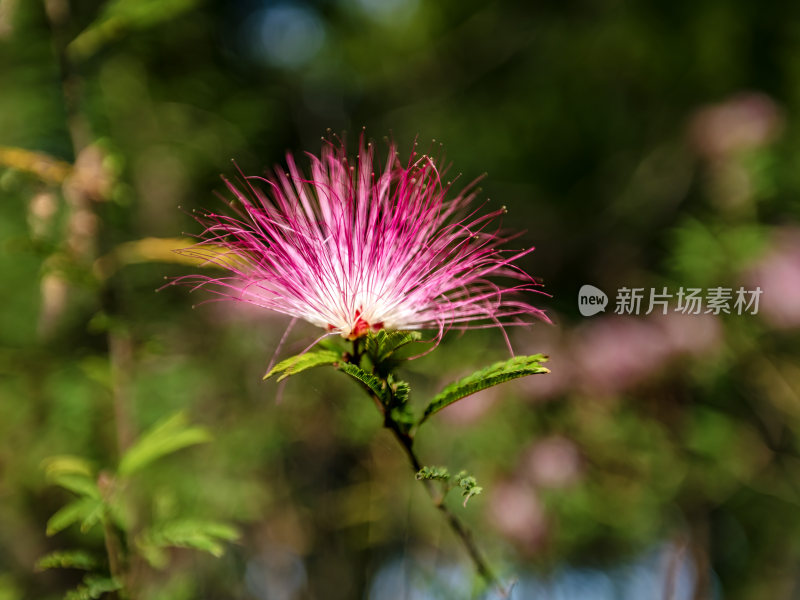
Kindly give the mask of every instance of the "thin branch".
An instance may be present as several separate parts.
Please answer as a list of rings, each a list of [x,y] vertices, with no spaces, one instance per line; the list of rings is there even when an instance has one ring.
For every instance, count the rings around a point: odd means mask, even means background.
[[[461,521],[447,506],[442,495],[438,493],[432,481],[424,478],[423,482],[428,493],[437,509],[441,512],[451,529],[461,541],[468,553],[478,573],[489,586],[497,586],[504,595],[505,591],[478,548],[470,531]],[[413,448],[413,438],[399,430],[393,420],[389,419],[390,425],[386,425],[392,432],[395,438],[404,450],[415,474],[422,470],[422,465]]]
[[[109,563],[109,570],[112,577],[123,584],[123,589],[118,592],[119,598],[127,598],[124,591],[127,584],[123,565],[121,559],[122,553],[120,540],[115,532],[108,516],[104,516],[102,520],[105,545],[107,555]]]
[[[445,504],[443,495],[439,493],[431,480],[423,479],[422,482],[435,507],[440,511],[450,528],[456,535],[466,550],[472,561],[477,572],[488,586],[497,588],[505,598],[509,592],[502,586],[478,548],[470,531],[452,511]],[[404,451],[415,475],[424,467],[414,449],[414,439],[411,434],[403,430],[397,422],[391,416],[391,401],[387,407],[374,394],[370,394],[383,412],[385,428],[389,429]],[[354,363],[360,365],[363,354],[359,351],[358,340],[354,340]],[[387,389],[391,389],[387,377],[381,377]]]
[[[49,24],[53,50],[59,69],[62,100],[75,161],[89,148],[95,139],[81,97],[83,82],[69,58],[67,48],[69,40],[70,0],[45,0],[44,4]],[[112,368],[113,384],[112,394],[119,455],[129,446],[133,436],[130,416],[128,412],[128,388],[131,358],[131,341],[110,328],[108,335],[108,350]],[[127,546],[120,532],[115,529],[109,515],[105,514],[102,519],[106,550],[108,555],[110,574],[124,586],[114,596],[124,600],[136,597],[132,580]],[[80,214],[96,217],[90,192],[82,185],[75,181],[74,167],[67,173],[62,163],[56,161],[47,172],[54,178],[53,167],[56,174],[63,174],[62,189],[66,201],[73,215]],[[67,244],[76,261],[91,265],[96,258],[97,232],[93,231],[89,234],[70,228]],[[101,301],[109,313],[114,314],[114,310],[108,310],[115,302],[111,285],[106,281],[101,289]]]

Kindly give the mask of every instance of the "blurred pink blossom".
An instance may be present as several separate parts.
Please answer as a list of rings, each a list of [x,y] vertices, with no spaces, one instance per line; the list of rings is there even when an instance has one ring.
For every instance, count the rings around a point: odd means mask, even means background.
[[[542,352],[550,356],[548,366],[552,373],[546,378],[527,378],[514,383],[530,400],[541,400],[557,397],[573,390],[612,395],[636,385],[657,374],[675,360],[687,356],[703,356],[718,350],[723,343],[723,330],[719,318],[710,314],[691,315],[670,311],[666,314],[655,312],[647,316],[627,316],[609,315],[596,317],[567,332],[563,328],[551,327],[516,332],[513,345],[521,353]]]
[[[771,248],[751,271],[746,278],[751,289],[759,286],[763,291],[760,299],[759,312],[767,322],[778,328],[791,328],[800,327],[800,229],[788,228],[776,233]]]
[[[491,493],[488,511],[490,521],[500,533],[517,544],[520,548],[529,553],[533,553],[542,546],[548,531],[548,524],[544,508],[533,489],[517,481],[507,481],[495,484]]]
[[[652,322],[661,330],[660,336],[669,354],[674,357],[685,356],[702,356],[719,348],[723,340],[723,330],[719,318],[711,314],[702,314],[692,315],[675,312],[669,312],[667,315],[655,314],[650,317]]]
[[[728,98],[720,103],[708,105],[699,109],[692,119],[690,126],[690,136],[694,145],[701,154],[710,159],[718,158],[741,151],[754,149],[765,145],[777,137],[782,129],[783,119],[780,109],[770,97],[760,92],[742,92]]]
[[[47,337],[53,333],[66,308],[70,287],[61,273],[51,272],[43,275],[40,285],[40,309],[37,327],[38,333],[41,337]]]
[[[571,344],[572,355],[577,367],[577,386],[587,392],[611,395],[640,382],[662,366],[669,354],[668,349],[661,338],[657,328],[649,320],[638,317],[627,317],[609,316],[593,321],[577,330]]]
[[[568,486],[579,480],[582,467],[579,449],[573,441],[560,435],[552,435],[536,442],[523,452],[520,465],[524,476],[537,486],[552,488],[560,488]]]
[[[53,221],[58,211],[58,200],[53,192],[43,191],[34,195],[31,199],[28,206],[28,222],[32,237],[37,238],[42,238],[47,234],[53,224]]]
[[[577,329],[571,340],[568,352],[573,358],[576,368],[574,387],[590,393],[614,394],[643,382],[665,368],[672,360],[686,355],[697,356],[712,352],[721,345],[723,334],[718,318],[708,314],[690,315],[668,311],[667,315],[656,313],[646,317],[604,316]]]

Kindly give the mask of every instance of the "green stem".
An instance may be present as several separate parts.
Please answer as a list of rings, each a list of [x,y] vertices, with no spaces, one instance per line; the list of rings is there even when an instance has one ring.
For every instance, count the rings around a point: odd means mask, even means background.
[[[51,34],[53,48],[59,71],[62,99],[75,160],[96,138],[93,134],[81,100],[83,81],[68,57],[67,46],[70,39],[70,0],[52,0],[44,3]],[[130,360],[130,341],[111,331],[109,333],[109,355],[112,366],[114,385],[113,393],[115,422],[117,429],[118,449],[120,453],[130,444],[132,433],[124,389]],[[105,514],[102,520],[105,545],[108,557],[110,574],[124,586],[114,595],[122,600],[130,600],[136,595],[130,588],[131,582],[127,549],[113,525],[109,514]],[[95,217],[91,198],[82,185],[72,185],[67,180],[63,187],[64,196],[72,211],[82,211]],[[89,265],[96,257],[94,237],[89,245],[91,249],[76,257]],[[112,289],[107,286],[104,291],[108,296]],[[100,298],[103,304],[107,304],[107,298]]]
[[[461,521],[447,506],[444,501],[444,495],[439,493],[431,480],[423,479],[422,481],[435,506],[444,517],[450,529],[454,532],[465,548],[477,572],[488,586],[498,588],[505,598],[507,593],[480,552],[470,531]],[[414,449],[414,437],[409,433],[403,430],[398,422],[391,417],[392,402],[385,406],[378,398],[372,395],[377,405],[383,409],[384,427],[390,430],[406,454],[415,475],[421,470],[423,466]],[[358,352],[357,339],[354,343],[354,357],[358,357],[358,363],[360,367],[361,356]],[[380,377],[387,389],[391,389],[387,377]]]
[[[127,580],[122,561],[122,549],[120,540],[111,523],[109,515],[105,515],[102,520],[105,545],[107,555],[109,563],[109,569],[111,576],[122,584],[122,589],[116,593],[120,600],[130,600],[131,596],[127,592]]]
[[[423,483],[436,508],[441,512],[451,529],[461,541],[470,557],[478,573],[488,585],[495,586],[504,591],[498,580],[479,550],[470,531],[461,521],[447,506],[444,501],[444,496],[438,492],[432,481],[425,479]],[[413,448],[413,437],[399,429],[395,421],[389,418],[385,425],[393,434],[395,438],[404,450],[415,474],[422,470],[422,465]]]

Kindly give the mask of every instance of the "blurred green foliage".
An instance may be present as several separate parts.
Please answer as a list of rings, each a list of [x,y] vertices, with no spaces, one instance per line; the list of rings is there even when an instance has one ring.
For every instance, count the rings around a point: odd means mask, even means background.
[[[102,535],[70,526],[48,538],[45,523],[75,495],[50,485],[40,466],[48,456],[78,455],[102,472],[123,464],[134,482],[126,499],[142,521],[179,523],[141,537],[151,547],[188,545],[200,522],[234,522],[243,535],[220,560],[177,548],[163,571],[144,563],[137,576],[145,598],[254,598],[287,589],[287,598],[362,598],[384,563],[398,554],[462,561],[462,555],[415,482],[368,400],[340,374],[318,368],[279,385],[261,380],[287,325],[286,320],[237,305],[201,304],[185,290],[159,288],[165,278],[196,268],[170,261],[180,235],[198,233],[191,210],[219,207],[220,174],[257,173],[281,161],[286,149],[315,151],[325,130],[392,137],[408,152],[416,135],[424,150],[443,148],[464,185],[488,171],[483,197],[508,206],[507,225],[528,230],[517,244],[538,246],[522,265],[546,283],[539,301],[556,323],[510,332],[517,354],[547,353],[551,374],[484,391],[442,410],[418,438],[419,452],[432,464],[466,465],[485,489],[460,512],[504,573],[551,572],[566,564],[608,568],[666,542],[696,567],[696,598],[794,598],[799,588],[800,540],[800,265],[799,4],[779,1],[701,0],[694,2],[393,2],[333,0],[315,2],[74,0],[0,0],[0,562],[0,599],[58,598],[81,581],[87,558],[104,556]],[[604,289],[763,286],[760,315],[689,316],[684,319],[578,317],[575,295],[584,282]],[[417,398],[432,397],[447,384],[507,355],[500,332],[480,331],[447,336],[439,349],[403,368]],[[137,470],[128,452],[143,433],[180,410],[215,440]],[[298,326],[278,358],[298,353],[315,338],[314,330]],[[77,569],[38,572],[37,561],[44,556]],[[91,496],[86,480],[72,477],[66,488]],[[109,580],[85,582],[89,598]],[[149,561],[160,566],[167,558],[157,549]]]

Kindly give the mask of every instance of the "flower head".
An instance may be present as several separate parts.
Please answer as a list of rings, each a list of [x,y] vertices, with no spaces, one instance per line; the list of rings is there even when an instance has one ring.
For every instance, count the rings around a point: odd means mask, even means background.
[[[448,200],[451,182],[443,183],[441,169],[434,158],[414,152],[404,167],[394,144],[390,144],[384,168],[378,167],[373,144],[362,141],[356,161],[349,161],[343,144],[325,142],[319,157],[310,154],[310,176],[304,175],[291,154],[287,154],[287,168],[264,177],[245,177],[237,184],[224,180],[238,202],[237,216],[207,213],[197,218],[206,228],[200,243],[178,252],[207,261],[230,272],[227,276],[189,275],[175,281],[209,287],[226,298],[250,303],[301,319],[352,340],[380,328],[399,330],[436,329],[440,335],[448,328],[464,329],[523,323],[530,317],[545,318],[541,310],[517,298],[519,292],[534,291],[538,284],[512,263],[533,249],[507,253],[498,247],[510,239],[490,224],[506,212],[504,207],[480,216],[470,205],[477,193],[474,183]],[[497,276],[516,280],[509,288],[489,280]]]

